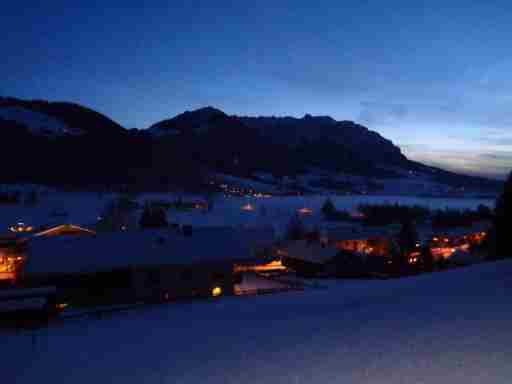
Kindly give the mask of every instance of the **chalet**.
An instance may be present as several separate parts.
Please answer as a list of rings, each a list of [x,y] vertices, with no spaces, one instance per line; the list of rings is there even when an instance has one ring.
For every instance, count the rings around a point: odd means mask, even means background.
[[[32,227],[22,226],[20,222],[14,231],[11,226],[11,233],[0,237],[0,282],[3,283],[13,284],[16,280],[19,273],[27,257],[27,249],[32,239],[37,238],[45,238],[69,236],[75,237],[80,236],[91,236],[96,234],[93,230],[69,224],[60,225],[45,229],[33,230]]]
[[[26,246],[23,242],[19,242],[15,235],[5,235],[0,238],[0,285],[9,285],[14,283],[21,266],[26,257]]]
[[[480,245],[484,240],[491,226],[490,222],[483,221],[475,223],[468,227],[456,227],[443,229],[431,228],[432,227],[419,229],[421,240],[429,246],[435,259],[448,259],[458,251],[467,252],[473,247]]]
[[[329,245],[324,242],[309,240],[298,240],[296,241],[291,241],[278,248],[276,251],[276,255],[281,259],[283,265],[292,269],[301,274],[308,275],[315,275],[324,271],[326,266],[335,256],[338,252],[335,247]]]
[[[239,230],[228,228],[213,228],[191,229],[180,231],[167,229],[130,232],[130,231],[99,234],[95,236],[34,238],[30,245],[29,255],[21,275],[21,282],[25,287],[56,286],[58,302],[78,305],[115,304],[172,300],[189,297],[206,297],[232,294],[237,277],[234,271],[234,265],[248,265],[267,262],[261,255],[266,244],[270,245],[274,235],[265,230]]]
[[[367,255],[384,256],[389,255],[393,245],[393,229],[388,227],[368,228],[354,225],[334,228],[328,230],[325,235],[329,244],[333,245],[338,251],[347,251]]]

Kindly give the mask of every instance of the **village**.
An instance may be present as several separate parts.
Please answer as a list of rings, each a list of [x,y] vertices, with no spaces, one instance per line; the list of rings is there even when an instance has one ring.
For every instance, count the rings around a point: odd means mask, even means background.
[[[119,195],[109,201],[97,212],[87,212],[97,218],[93,223],[75,219],[63,210],[53,209],[47,217],[33,222],[18,220],[0,230],[0,311],[4,322],[18,326],[33,322],[44,322],[64,316],[143,305],[180,302],[186,300],[218,300],[225,296],[249,296],[319,288],[324,280],[337,278],[378,279],[396,278],[482,262],[486,258],[482,246],[491,223],[488,210],[463,222],[450,222],[444,226],[437,225],[440,219],[425,210],[404,207],[364,206],[353,212],[338,210],[328,197],[320,207],[303,206],[288,211],[285,225],[269,225],[273,215],[249,200],[239,199],[234,203],[241,217],[256,215],[270,219],[253,225],[233,225],[227,218],[224,223],[216,222],[205,225],[174,221],[183,214],[207,219],[218,208],[208,199],[192,198],[140,200],[126,195]],[[30,201],[20,212],[30,212],[34,209]],[[404,222],[404,212],[409,216],[420,220]],[[370,222],[384,215],[388,219]]]

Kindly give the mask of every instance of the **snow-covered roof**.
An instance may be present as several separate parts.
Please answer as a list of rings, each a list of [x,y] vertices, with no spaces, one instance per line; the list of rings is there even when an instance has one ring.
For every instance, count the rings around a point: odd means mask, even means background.
[[[56,235],[60,234],[62,232],[71,231],[79,233],[94,235],[96,232],[92,230],[79,226],[71,224],[62,224],[39,232],[35,234],[34,233],[34,237],[38,237]]]
[[[132,231],[97,234],[92,236],[73,238],[68,237],[36,238],[31,242],[29,256],[24,268],[25,275],[41,275],[59,273],[84,273],[130,267],[155,266],[171,264],[184,265],[203,263],[230,262],[256,260],[255,249],[272,243],[273,233],[267,230],[241,230],[226,228],[205,228],[203,229],[194,229],[191,236],[186,236],[178,231],[166,229],[162,230]]]
[[[393,235],[393,229],[387,226],[370,228],[364,227],[360,225],[354,225],[350,226],[342,226],[335,228],[331,228],[326,231],[327,236],[329,240],[333,241],[354,240],[367,240],[373,238],[389,237]]]
[[[285,251],[289,257],[311,263],[323,264],[331,260],[335,256],[337,252],[336,248],[327,246],[323,246],[318,242],[309,242],[305,240],[301,240],[297,241],[293,241],[287,244]]]

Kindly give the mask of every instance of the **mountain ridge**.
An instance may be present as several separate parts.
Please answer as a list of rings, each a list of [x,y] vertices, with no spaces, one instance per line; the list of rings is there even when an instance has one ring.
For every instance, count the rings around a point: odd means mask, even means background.
[[[342,174],[365,177],[369,180],[400,178],[410,173],[419,172],[437,181],[455,186],[480,185],[491,186],[496,183],[486,179],[456,174],[409,160],[393,142],[364,126],[351,121],[337,121],[330,116],[278,117],[252,117],[231,115],[211,106],[185,112],[153,124],[147,129],[127,129],[108,117],[91,109],[74,103],[0,98],[0,131],[9,145],[0,155],[0,159],[7,162],[19,155],[15,148],[24,148],[41,159],[37,164],[29,159],[21,159],[8,170],[4,179],[15,181],[36,179],[42,182],[49,180],[59,183],[61,179],[70,185],[111,184],[167,185],[171,183],[188,183],[195,179],[203,180],[213,173],[221,173],[250,179],[259,173],[268,173],[278,177],[306,174],[315,169],[334,176]],[[68,173],[51,167],[51,163],[58,163],[67,156],[75,162],[76,172]],[[12,114],[13,109],[32,113],[28,121],[25,114]],[[55,127],[44,127],[51,123]]]

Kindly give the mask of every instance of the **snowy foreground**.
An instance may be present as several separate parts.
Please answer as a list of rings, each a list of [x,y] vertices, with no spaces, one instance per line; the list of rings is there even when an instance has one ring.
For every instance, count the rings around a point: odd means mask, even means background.
[[[70,320],[39,332],[35,347],[29,333],[1,335],[2,378],[5,382],[28,383],[40,382],[61,383],[174,383],[220,383],[451,383],[510,383],[512,379],[512,313],[510,302],[512,287],[512,262],[506,261],[394,281],[326,281],[327,289],[312,289],[302,292],[246,298],[226,298],[214,301],[143,308],[132,312],[118,313],[107,319]]]

